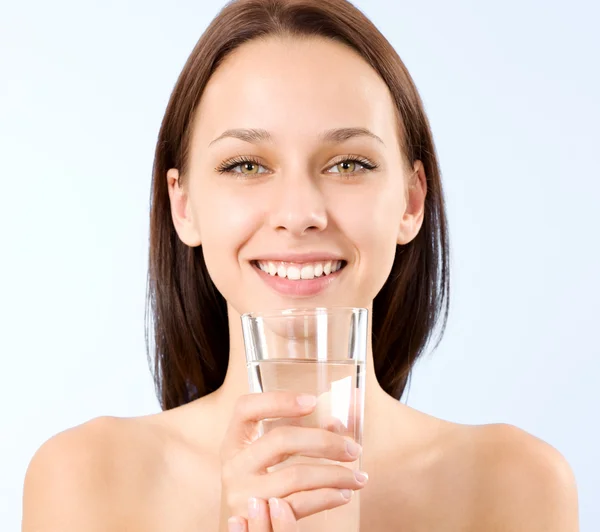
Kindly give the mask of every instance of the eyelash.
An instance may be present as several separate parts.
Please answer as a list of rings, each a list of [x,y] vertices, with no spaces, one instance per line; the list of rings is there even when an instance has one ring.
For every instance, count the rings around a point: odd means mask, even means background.
[[[264,166],[257,158],[250,156],[237,156],[223,162],[215,169],[219,174],[231,173],[238,174],[241,176],[257,176],[262,174],[244,174],[241,172],[232,172],[233,169],[241,165],[248,163],[254,164],[260,166]],[[360,164],[363,168],[363,169],[357,172],[347,173],[338,172],[339,176],[346,179],[350,179],[358,174],[377,169],[378,165],[363,157],[358,155],[352,155],[350,154],[331,164],[329,168],[348,162],[352,162]]]

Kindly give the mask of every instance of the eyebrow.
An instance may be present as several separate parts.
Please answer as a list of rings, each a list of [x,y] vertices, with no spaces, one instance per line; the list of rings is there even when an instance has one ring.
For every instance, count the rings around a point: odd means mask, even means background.
[[[376,140],[385,146],[381,138],[366,128],[360,127],[344,127],[327,130],[319,135],[319,141],[326,143],[340,143],[355,137],[369,137]],[[261,129],[253,129],[238,128],[234,129],[229,129],[224,132],[217,138],[210,142],[209,146],[224,138],[236,138],[243,141],[255,144],[263,142],[272,142],[273,136],[267,130]]]

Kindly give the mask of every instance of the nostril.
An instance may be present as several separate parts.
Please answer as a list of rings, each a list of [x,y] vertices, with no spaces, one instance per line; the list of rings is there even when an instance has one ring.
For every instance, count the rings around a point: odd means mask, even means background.
[[[311,232],[320,232],[321,229],[318,227],[313,225],[305,228],[302,230],[301,234],[305,234]],[[288,227],[281,225],[277,227],[276,228],[277,231],[285,231],[289,230],[289,227]]]

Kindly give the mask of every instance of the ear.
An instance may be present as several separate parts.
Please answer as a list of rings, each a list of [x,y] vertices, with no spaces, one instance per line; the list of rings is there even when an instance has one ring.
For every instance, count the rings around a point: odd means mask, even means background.
[[[182,242],[191,247],[195,247],[201,245],[200,231],[194,218],[189,199],[187,187],[180,183],[180,178],[179,171],[174,168],[170,168],[167,173],[168,189],[173,223],[177,233]]]
[[[413,172],[409,177],[405,187],[405,194],[406,204],[405,211],[401,220],[398,235],[397,243],[401,245],[407,244],[415,238],[419,232],[423,222],[425,207],[425,200],[427,192],[427,181],[423,165],[421,161],[416,161],[413,167]]]

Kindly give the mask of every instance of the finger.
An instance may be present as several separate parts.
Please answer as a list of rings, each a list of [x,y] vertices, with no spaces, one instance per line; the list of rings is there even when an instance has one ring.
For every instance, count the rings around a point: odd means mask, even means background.
[[[284,500],[275,498],[271,498],[269,501],[269,506],[271,521],[273,532],[297,532],[297,520],[290,505]]]
[[[355,471],[341,465],[309,464],[292,464],[262,476],[261,477],[260,488],[262,492],[281,499],[297,492],[328,488],[358,490],[364,488],[369,478],[364,472]]]
[[[240,517],[231,517],[228,521],[228,532],[249,532],[248,529],[246,520]]]
[[[293,493],[284,499],[291,507],[295,516],[299,520],[311,515],[347,504],[352,498],[353,494],[353,490],[347,489],[338,490],[338,489],[325,488],[315,490]]]
[[[243,396],[238,400],[225,438],[226,446],[222,451],[227,456],[238,451],[247,444],[252,442],[256,433],[256,425],[261,420],[270,418],[287,417],[293,418],[308,415],[316,406],[316,397],[287,391],[278,391],[276,392],[269,392],[249,394]]]
[[[271,522],[268,504],[266,500],[253,497],[248,500],[248,528],[249,532],[271,532]]]
[[[322,429],[291,426],[286,426],[275,429],[261,437],[233,458],[233,464],[237,471],[265,471],[267,468],[282,462],[292,455],[300,455],[308,457],[321,458],[344,462],[352,462],[358,459],[362,450],[360,446],[349,438]]]

